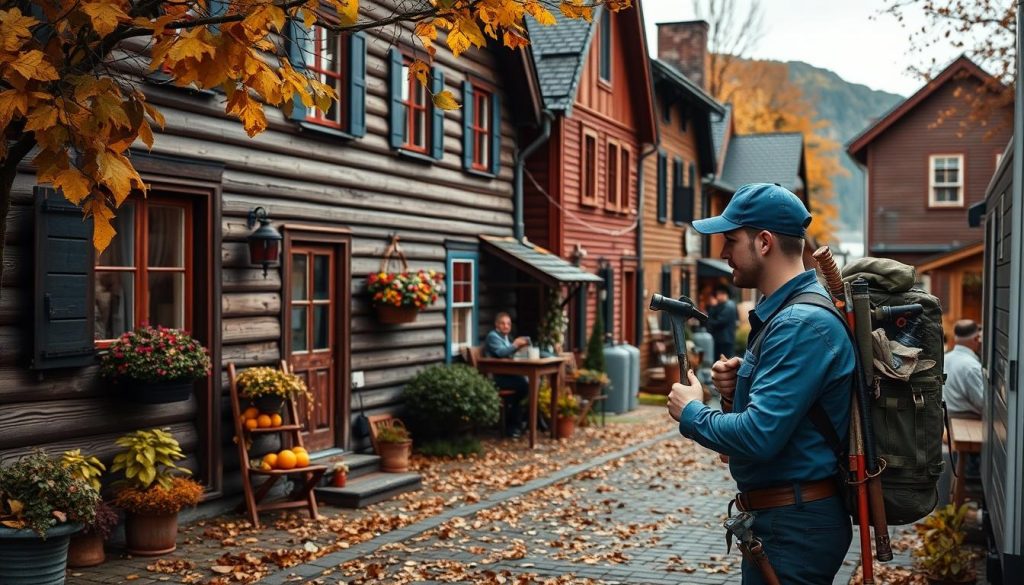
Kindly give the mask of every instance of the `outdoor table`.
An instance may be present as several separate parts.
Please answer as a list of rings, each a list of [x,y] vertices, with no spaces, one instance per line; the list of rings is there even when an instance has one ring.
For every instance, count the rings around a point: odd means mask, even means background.
[[[952,501],[958,509],[963,502],[966,480],[965,474],[966,470],[965,464],[968,454],[981,452],[983,433],[983,424],[981,420],[961,418],[949,418],[951,450],[957,454],[956,474],[953,480]]]
[[[554,420],[556,416],[558,393],[562,383],[563,367],[568,358],[557,356],[549,357],[532,359],[506,358],[490,358],[482,357],[477,360],[477,369],[484,373],[494,375],[516,375],[525,376],[529,382],[529,445],[531,449],[535,447],[537,426],[539,384],[542,376],[553,376],[551,399],[551,411],[552,423],[550,427],[552,437],[556,436]]]

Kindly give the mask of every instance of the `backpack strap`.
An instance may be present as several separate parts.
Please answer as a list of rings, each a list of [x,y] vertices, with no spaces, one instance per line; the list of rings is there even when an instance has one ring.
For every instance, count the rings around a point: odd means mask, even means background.
[[[820,294],[812,292],[804,292],[791,297],[765,320],[749,349],[754,357],[759,358],[765,331],[769,322],[784,309],[796,304],[806,304],[820,307],[825,309],[841,321],[849,339],[854,342],[853,335],[847,326],[845,318],[839,311],[832,302]],[[820,400],[816,400],[808,412],[808,417],[813,426],[822,436],[837,457],[837,460],[841,466],[846,456],[846,451],[826,412],[821,405]],[[858,360],[857,352],[854,352]]]

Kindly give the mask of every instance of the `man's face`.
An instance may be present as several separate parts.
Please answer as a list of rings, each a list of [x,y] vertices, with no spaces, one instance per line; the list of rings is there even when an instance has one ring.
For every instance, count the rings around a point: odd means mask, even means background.
[[[508,335],[511,330],[511,319],[508,317],[502,317],[497,320],[495,324],[498,331],[503,335]]]
[[[762,259],[755,251],[755,241],[751,237],[748,230],[741,228],[724,233],[725,243],[720,257],[727,262],[733,270],[732,278],[734,285],[743,288],[756,288],[762,269]]]

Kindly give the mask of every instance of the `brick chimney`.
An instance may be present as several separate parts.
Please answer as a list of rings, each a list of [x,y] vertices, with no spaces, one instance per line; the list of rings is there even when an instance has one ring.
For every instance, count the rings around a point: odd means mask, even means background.
[[[687,78],[701,87],[707,89],[706,71],[708,52],[708,41],[709,23],[702,20],[692,21],[658,23],[658,58],[678,68]]]

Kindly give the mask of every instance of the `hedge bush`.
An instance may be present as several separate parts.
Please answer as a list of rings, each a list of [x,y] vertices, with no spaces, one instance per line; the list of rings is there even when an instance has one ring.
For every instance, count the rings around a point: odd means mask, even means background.
[[[460,436],[478,428],[494,425],[499,419],[500,400],[493,382],[479,373],[476,369],[460,364],[431,366],[418,373],[406,386],[403,393],[406,410],[405,419],[413,429],[415,435],[427,438]]]

